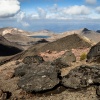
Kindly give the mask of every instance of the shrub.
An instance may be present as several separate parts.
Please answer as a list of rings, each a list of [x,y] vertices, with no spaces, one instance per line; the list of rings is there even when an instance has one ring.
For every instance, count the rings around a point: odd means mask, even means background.
[[[80,61],[85,60],[87,56],[86,52],[85,54],[84,52],[80,57]]]

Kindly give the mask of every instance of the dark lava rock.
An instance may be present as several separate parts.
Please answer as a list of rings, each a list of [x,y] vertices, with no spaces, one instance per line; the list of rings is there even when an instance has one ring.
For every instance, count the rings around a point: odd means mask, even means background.
[[[86,28],[85,28],[81,31],[84,32],[91,31],[89,30]]]
[[[43,63],[44,61],[42,57],[37,55],[33,55],[35,56],[27,56],[23,59],[23,63],[27,64],[38,63]]]
[[[39,92],[52,89],[53,88],[57,85],[59,84],[59,80],[58,75],[59,74],[56,68],[49,63],[45,62],[46,63],[43,63],[35,65],[33,64],[29,65],[25,65],[18,67],[20,68],[15,69],[15,73],[19,72],[18,71],[18,69],[21,73],[18,74],[23,74],[18,83],[18,86],[22,88],[24,90],[28,92]],[[24,68],[24,72],[23,70]]]
[[[40,39],[40,40],[36,42],[38,43],[47,43],[49,42],[45,39]]]
[[[87,55],[87,61],[90,62],[96,62],[100,63],[100,42],[96,44],[97,45],[92,46],[88,54]]]
[[[76,57],[75,56],[71,51],[67,51],[66,53],[59,58],[53,61],[52,64],[56,66],[56,67],[62,69],[60,68],[64,68],[70,66],[71,61],[72,62],[75,62],[76,61]]]
[[[23,63],[19,65],[20,66],[16,68],[15,71],[14,76],[17,76],[15,77],[20,76],[21,77],[25,75],[25,73],[26,75],[28,71],[32,69],[35,65],[34,63],[34,65],[30,65],[24,64]]]
[[[89,86],[89,85],[94,84],[100,84],[100,66],[96,66],[98,65],[94,66],[96,65],[92,66],[82,65],[70,71],[69,74],[68,74],[62,78],[62,84],[66,87],[73,88],[74,89],[78,89]]]
[[[100,30],[95,31],[99,33],[100,33]]]

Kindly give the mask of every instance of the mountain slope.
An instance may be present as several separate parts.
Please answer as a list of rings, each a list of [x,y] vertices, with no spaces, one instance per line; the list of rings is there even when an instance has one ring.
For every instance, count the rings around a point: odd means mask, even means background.
[[[54,37],[51,37],[51,40],[56,40],[69,35],[74,34],[78,34],[82,36],[84,36],[88,38],[92,41],[96,43],[100,41],[100,34],[97,33],[97,32],[90,30],[86,28],[82,28],[84,29],[75,30],[64,32]]]
[[[18,45],[14,43],[10,42],[7,40],[2,36],[0,36],[0,56],[8,56],[16,54],[22,51],[24,50]]]

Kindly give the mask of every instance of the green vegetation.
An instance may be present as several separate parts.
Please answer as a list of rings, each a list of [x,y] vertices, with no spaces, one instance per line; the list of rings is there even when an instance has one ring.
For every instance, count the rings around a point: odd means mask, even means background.
[[[80,61],[85,60],[87,56],[86,52],[85,54],[84,52],[80,57]]]

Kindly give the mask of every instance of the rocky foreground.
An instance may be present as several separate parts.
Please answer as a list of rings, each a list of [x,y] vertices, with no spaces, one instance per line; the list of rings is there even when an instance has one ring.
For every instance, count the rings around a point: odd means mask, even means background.
[[[54,57],[53,52],[48,51],[44,54],[48,54],[47,57],[49,59],[44,60],[45,57],[43,55],[43,57],[38,55],[32,56],[28,56],[26,57],[22,60],[12,61],[5,64],[0,67],[0,92],[0,96],[1,100],[47,100],[80,100],[81,97],[82,99],[83,100],[88,100],[86,99],[93,100],[98,100],[100,95],[100,85],[99,87],[100,81],[100,65],[95,62],[96,63],[89,63],[85,62],[85,60],[80,62],[77,56],[76,58],[74,54],[70,51],[66,51],[60,52],[59,53],[55,52],[56,56],[55,57],[55,61],[54,59],[50,61],[52,55]],[[98,52],[94,50],[95,54],[96,53]],[[91,49],[90,52],[88,53],[90,56]],[[74,50],[73,52],[76,52],[77,50],[76,51]],[[50,54],[51,56],[48,55]]]
[[[76,34],[71,34],[73,35],[70,35],[53,42],[49,42],[45,40],[41,40],[36,42],[36,43],[26,50],[19,53],[15,55],[5,57],[5,58],[0,59],[0,65],[1,63],[0,70],[0,100],[81,100],[99,100],[100,98],[100,46],[100,42],[95,45],[94,45],[89,41]],[[8,42],[8,40],[5,46],[1,41],[2,46],[9,47]],[[12,46],[10,47],[16,46],[12,44]],[[18,49],[17,45],[15,49]]]

